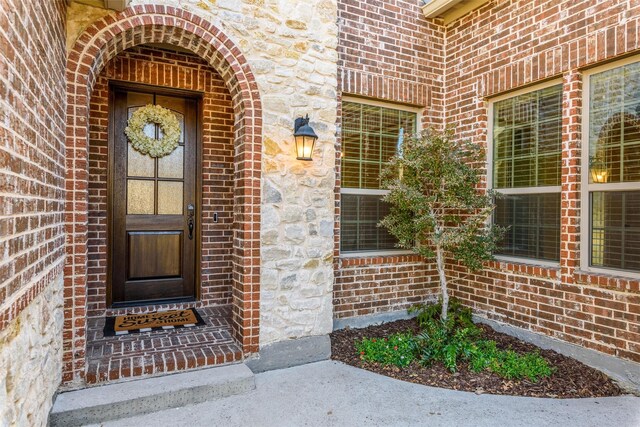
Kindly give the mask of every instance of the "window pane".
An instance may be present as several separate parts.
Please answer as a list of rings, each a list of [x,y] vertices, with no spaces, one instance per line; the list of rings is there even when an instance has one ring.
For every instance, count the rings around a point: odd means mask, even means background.
[[[137,180],[129,179],[127,182],[127,215],[142,214],[154,214],[154,194],[155,182],[152,180]]]
[[[360,133],[352,131],[344,130],[342,133],[342,157],[345,159],[355,160],[359,160],[361,155],[360,152]]]
[[[640,191],[618,192],[612,191],[608,192],[591,192],[591,266],[640,271]]]
[[[382,108],[374,106],[366,105],[362,105],[362,131],[365,131],[379,134],[382,130]]]
[[[155,159],[148,155],[144,155],[139,152],[129,143],[127,146],[127,175],[131,177],[154,177],[155,173]]]
[[[380,163],[371,163],[367,162],[361,164],[362,170],[362,175],[361,188],[370,189],[378,189],[381,187],[380,180],[380,175],[381,167]]]
[[[589,130],[590,179],[593,183],[593,176],[604,177],[598,179],[597,183],[640,182],[640,62],[591,75],[590,82]]]
[[[342,179],[341,186],[344,188],[360,188],[360,163],[358,162],[348,161],[344,159],[342,161],[342,171],[341,175]]]
[[[538,186],[553,186],[560,182],[561,176],[561,156],[560,152],[555,154],[540,156],[538,159]]]
[[[176,178],[180,179],[183,178],[183,160],[184,146],[177,146],[173,152],[165,156],[158,159],[158,177],[165,178]]]
[[[562,84],[499,101],[494,104],[493,139],[494,188],[518,188],[560,185],[561,153]]]
[[[341,251],[345,252],[352,251],[375,251],[395,249],[395,244],[397,240],[383,227],[378,227],[378,223],[389,213],[389,205],[381,201],[380,196],[345,194],[341,194]]]
[[[498,249],[497,254],[554,261],[559,260],[560,244],[560,194],[553,193],[545,194],[510,195],[496,199],[496,209],[494,215],[494,223],[509,228]]]
[[[164,214],[171,215],[169,214],[181,215],[183,212],[183,182],[166,181],[158,181],[158,214]]]
[[[368,161],[372,161],[380,163],[381,153],[380,155],[381,145],[381,135],[378,133],[373,133],[363,132],[362,137],[362,147],[361,160]]]
[[[361,104],[354,103],[344,102],[342,106],[342,126],[343,130],[352,130],[359,131],[361,126]]]
[[[352,102],[344,102],[342,108],[342,132],[341,136],[342,144],[342,186],[346,188],[364,188],[377,189],[381,187],[379,176],[382,166],[396,153],[400,140],[406,135],[416,133],[416,114],[410,112],[383,107],[360,104]]]

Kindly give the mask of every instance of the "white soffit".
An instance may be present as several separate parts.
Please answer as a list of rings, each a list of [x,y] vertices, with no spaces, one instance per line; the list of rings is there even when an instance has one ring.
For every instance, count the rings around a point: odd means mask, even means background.
[[[428,18],[434,18],[438,17],[443,18],[445,26],[450,23],[487,2],[490,0],[425,0],[425,5],[422,6],[423,13]]]
[[[117,11],[121,11],[129,5],[130,0],[73,0],[78,3],[85,4],[91,6],[100,8],[116,10]],[[71,3],[71,0],[68,0],[67,3]]]

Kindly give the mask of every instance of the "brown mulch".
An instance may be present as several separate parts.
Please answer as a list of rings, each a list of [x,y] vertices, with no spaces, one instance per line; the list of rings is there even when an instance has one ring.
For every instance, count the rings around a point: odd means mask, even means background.
[[[441,364],[437,363],[429,367],[424,367],[415,361],[408,367],[383,366],[377,363],[363,361],[355,348],[354,342],[365,338],[384,338],[394,333],[419,330],[417,323],[414,319],[392,322],[360,329],[349,329],[334,331],[331,335],[332,359],[357,367],[401,380],[431,386],[481,393],[537,397],[566,398],[618,396],[625,392],[611,379],[601,372],[573,359],[549,350],[540,349],[534,345],[495,331],[487,325],[478,325],[484,330],[483,338],[496,341],[499,349],[511,349],[520,353],[532,351],[538,351],[556,370],[550,377],[541,379],[536,383],[524,379],[519,381],[505,379],[492,372],[473,373],[466,365],[459,364],[459,370],[453,374]]]

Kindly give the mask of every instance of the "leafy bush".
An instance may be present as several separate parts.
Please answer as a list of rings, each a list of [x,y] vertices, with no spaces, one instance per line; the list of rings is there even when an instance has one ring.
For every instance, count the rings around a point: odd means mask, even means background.
[[[386,365],[394,365],[400,367],[407,367],[415,358],[413,338],[412,334],[407,332],[390,335],[388,338],[383,338],[379,339],[375,338],[365,338],[355,345],[360,355],[361,359],[368,361],[377,362]]]
[[[537,352],[521,355],[511,350],[505,351],[498,351],[496,357],[488,367],[492,371],[508,379],[514,379],[519,380],[526,377],[533,382],[538,382],[540,378],[548,377],[553,373],[554,369],[550,367],[547,361],[541,356]]]
[[[430,320],[425,322],[422,332],[416,336],[414,341],[416,349],[421,361],[425,365],[430,365],[434,362],[441,362],[448,369],[453,372],[457,371],[457,366],[460,360],[467,360],[471,357],[472,353],[476,351],[475,344],[479,339],[481,330],[475,326],[463,327],[455,327],[451,315],[446,323],[438,320]]]
[[[536,352],[532,353],[520,354],[512,350],[499,350],[495,341],[482,339],[482,329],[473,323],[470,309],[461,305],[459,300],[452,298],[449,304],[446,321],[441,319],[441,303],[412,307],[409,312],[416,313],[421,332],[414,337],[411,333],[393,334],[386,339],[366,338],[355,344],[361,359],[406,368],[416,357],[424,365],[429,366],[438,361],[453,373],[457,370],[460,363],[467,363],[470,370],[477,372],[489,370],[505,378],[519,380],[526,378],[533,382],[538,382],[540,378],[550,376],[554,370],[545,359]]]
[[[481,329],[474,325],[462,328],[454,326],[450,316],[447,322],[433,320],[426,322],[424,329],[413,341],[416,351],[420,358],[422,364],[429,365],[435,362],[440,362],[448,369],[453,372],[457,371],[458,363],[463,361],[468,363],[470,369],[476,373],[486,369],[508,379],[519,379],[527,378],[533,382],[537,382],[541,378],[551,375],[553,371],[546,360],[537,353],[529,353],[521,355],[512,350],[498,350],[495,341],[480,339]]]
[[[451,298],[449,304],[447,312],[447,323],[456,328],[465,328],[476,327],[472,320],[472,312],[470,308],[463,306],[459,300],[455,298]],[[418,313],[416,318],[421,328],[424,329],[430,321],[441,321],[442,299],[441,297],[437,304],[425,304],[414,306],[409,309],[409,313]]]

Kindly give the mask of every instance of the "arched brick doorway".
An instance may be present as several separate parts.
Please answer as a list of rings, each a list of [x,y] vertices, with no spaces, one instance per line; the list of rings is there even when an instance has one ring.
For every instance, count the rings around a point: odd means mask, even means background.
[[[118,14],[103,18],[92,25],[79,37],[69,54],[67,65],[67,93],[66,190],[66,224],[65,305],[63,381],[67,383],[81,383],[84,378],[86,361],[88,201],[88,126],[89,104],[96,79],[105,65],[118,54],[134,46],[151,43],[159,43],[185,48],[197,54],[219,73],[231,94],[234,113],[235,158],[234,187],[235,208],[234,215],[232,306],[233,331],[245,354],[257,351],[259,320],[259,265],[261,138],[261,105],[256,83],[246,60],[238,48],[217,28],[193,14],[176,8],[157,5],[143,5],[129,8]]]

